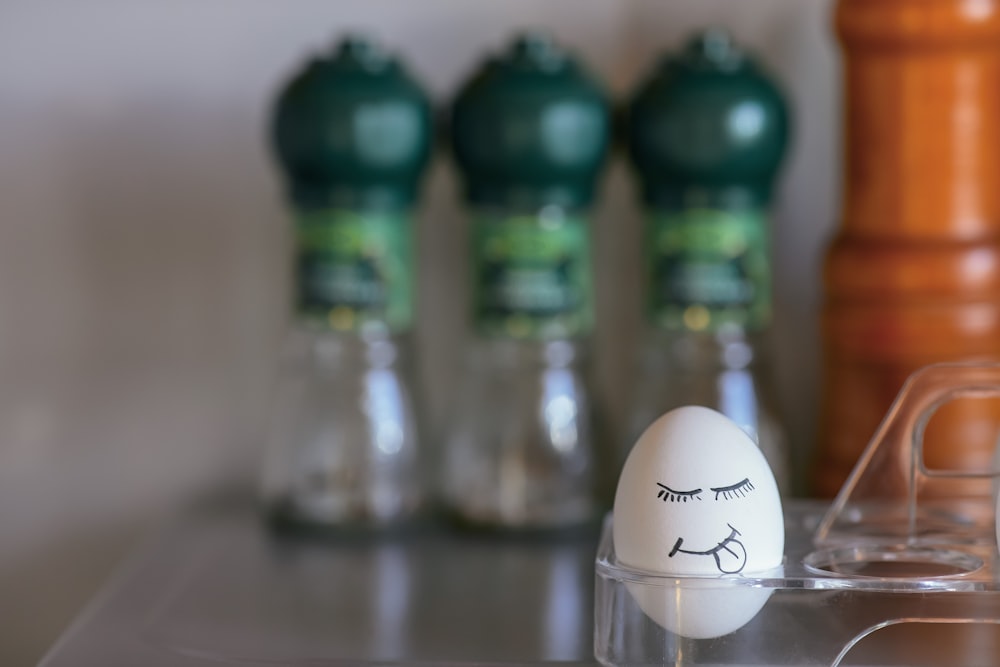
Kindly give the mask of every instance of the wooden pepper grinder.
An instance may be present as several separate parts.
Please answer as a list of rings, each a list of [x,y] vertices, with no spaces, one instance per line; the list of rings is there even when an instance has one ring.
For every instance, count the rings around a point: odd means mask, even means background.
[[[842,222],[825,260],[824,347],[824,388],[815,489],[820,496],[836,494],[909,373],[924,365],[945,360],[1000,360],[1000,0],[838,0],[835,23],[844,54],[846,167]],[[1000,402],[964,398],[946,405],[931,421],[925,437],[925,463],[937,469],[987,469],[1000,432]]]

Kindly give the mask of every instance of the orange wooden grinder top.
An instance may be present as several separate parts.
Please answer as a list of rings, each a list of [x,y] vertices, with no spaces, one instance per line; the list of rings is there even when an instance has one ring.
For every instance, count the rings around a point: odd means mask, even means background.
[[[835,22],[844,53],[846,143],[843,218],[825,261],[824,348],[824,389],[814,489],[821,495],[833,495],[840,487],[909,373],[927,363],[960,360],[1000,360],[1000,0],[839,0]],[[931,467],[954,469],[988,466],[1000,431],[1000,402],[981,399],[956,401],[946,406],[932,420],[926,436],[926,461]]]

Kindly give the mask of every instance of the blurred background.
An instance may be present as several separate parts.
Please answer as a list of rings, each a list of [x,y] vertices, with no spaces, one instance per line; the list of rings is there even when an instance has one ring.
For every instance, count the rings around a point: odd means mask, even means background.
[[[667,49],[676,49],[695,28],[723,25],[758,55],[782,84],[794,108],[794,138],[778,189],[773,229],[776,320],[772,337],[779,392],[798,472],[804,470],[813,449],[818,402],[820,258],[837,217],[839,121],[837,58],[829,27],[830,0],[509,0],[493,3],[456,0],[274,1],[256,0],[93,1],[7,0],[0,9],[0,623],[0,665],[33,665],[145,529],[177,506],[214,489],[254,485],[268,394],[290,307],[291,223],[265,137],[271,104],[281,84],[313,54],[327,50],[347,29],[367,32],[401,55],[440,104],[487,54],[500,48],[516,29],[542,27],[576,52],[620,100]],[[450,161],[439,153],[430,171],[420,208],[417,342],[431,424],[439,423],[448,407],[465,327],[465,226]],[[596,342],[600,390],[613,419],[621,420],[640,320],[639,212],[629,171],[618,152],[604,178],[595,224],[598,324]]]

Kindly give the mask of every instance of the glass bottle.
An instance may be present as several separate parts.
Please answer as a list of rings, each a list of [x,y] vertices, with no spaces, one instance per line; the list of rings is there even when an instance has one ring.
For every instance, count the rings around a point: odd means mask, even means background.
[[[588,376],[587,341],[593,326],[592,279],[588,210],[607,151],[610,132],[609,103],[600,85],[564,50],[545,35],[525,34],[516,39],[505,53],[488,61],[469,79],[453,103],[450,128],[455,160],[462,173],[470,223],[472,318],[474,332],[443,458],[443,491],[448,508],[460,521],[482,527],[521,529],[554,529],[586,524],[603,512],[601,474],[607,470],[595,418],[594,394]]]
[[[398,60],[370,41],[351,35],[331,54],[315,59],[293,77],[278,97],[272,130],[276,158],[283,170],[296,223],[296,265],[297,315],[284,352],[264,473],[264,499],[269,510],[280,521],[311,527],[383,526],[404,520],[419,512],[425,496],[425,474],[411,373],[412,356],[407,337],[414,316],[414,253],[412,208],[431,149],[432,110],[428,98]]]
[[[786,148],[789,121],[785,102],[776,86],[726,32],[713,29],[694,36],[679,54],[665,58],[635,94],[628,107],[626,126],[628,147],[639,178],[645,207],[643,275],[647,324],[628,425],[630,443],[660,414],[679,405],[698,404],[718,409],[740,425],[759,442],[783,491],[788,490],[789,460],[783,428],[778,418],[765,349],[766,334],[771,318],[771,288],[768,215],[773,183]]]

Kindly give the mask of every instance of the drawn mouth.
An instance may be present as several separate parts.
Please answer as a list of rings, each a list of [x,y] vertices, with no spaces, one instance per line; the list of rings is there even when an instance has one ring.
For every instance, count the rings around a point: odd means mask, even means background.
[[[673,557],[676,553],[681,553],[698,556],[713,557],[719,571],[725,574],[735,574],[741,572],[746,564],[747,555],[745,547],[740,540],[735,539],[742,534],[734,527],[727,523],[731,531],[728,537],[719,542],[715,547],[704,551],[687,550],[682,548],[683,538],[678,538],[668,557]]]

